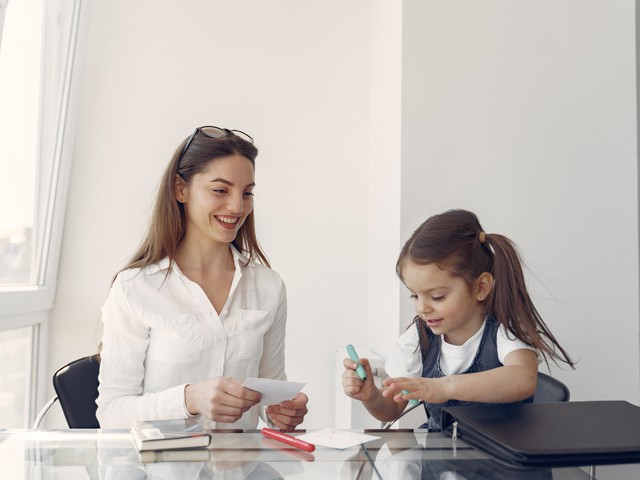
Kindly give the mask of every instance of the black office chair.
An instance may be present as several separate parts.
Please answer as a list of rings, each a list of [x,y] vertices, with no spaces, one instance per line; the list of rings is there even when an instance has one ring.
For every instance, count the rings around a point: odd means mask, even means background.
[[[538,373],[538,378],[536,390],[534,396],[533,403],[568,402],[570,397],[570,392],[568,388],[565,384],[549,375],[539,372]]]
[[[68,425],[72,429],[95,429],[100,428],[96,415],[97,406],[95,402],[98,396],[98,377],[100,362],[100,355],[91,355],[71,362],[58,369],[53,376],[53,384],[56,394],[41,411],[32,428],[37,430],[48,409],[58,400]]]

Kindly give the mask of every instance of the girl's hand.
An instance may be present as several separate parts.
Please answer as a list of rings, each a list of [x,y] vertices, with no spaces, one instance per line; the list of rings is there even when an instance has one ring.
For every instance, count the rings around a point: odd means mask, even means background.
[[[442,403],[452,399],[464,401],[486,403],[506,403],[519,401],[527,399],[535,393],[537,378],[537,353],[529,349],[518,349],[506,355],[504,366],[484,371],[466,374],[452,375],[440,378],[388,378],[383,381],[384,390],[382,395],[398,403],[413,399],[422,400],[431,403]],[[409,394],[402,394],[403,390],[408,390]]]
[[[368,359],[364,358],[360,358],[360,363],[364,368],[366,375],[366,380],[361,380],[356,371],[358,364],[349,358],[345,358],[343,362],[345,369],[342,375],[342,384],[345,394],[350,397],[361,401],[365,403],[371,401],[377,391],[373,378],[373,374]]]
[[[449,383],[447,377],[437,378],[412,378],[401,377],[397,378],[388,378],[383,381],[384,389],[382,393],[384,397],[391,398],[398,403],[405,402],[412,399],[424,401],[430,403],[443,403],[451,399]],[[408,391],[409,393],[402,393],[402,391]]]
[[[200,414],[214,421],[224,423],[233,423],[240,419],[245,412],[261,401],[261,395],[257,392],[245,388],[236,380],[228,377],[209,379],[193,384],[187,385],[185,389],[185,404],[190,414]]]
[[[302,423],[305,416],[308,412],[307,406],[308,398],[303,392],[299,392],[292,400],[283,402],[278,405],[268,405],[265,411],[272,423],[279,429],[287,431],[294,430],[296,426]]]

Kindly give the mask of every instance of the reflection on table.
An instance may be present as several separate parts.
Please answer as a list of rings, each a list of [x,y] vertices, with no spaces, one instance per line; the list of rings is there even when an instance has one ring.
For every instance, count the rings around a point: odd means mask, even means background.
[[[570,480],[640,478],[640,465],[599,466],[595,477],[591,477],[589,468],[525,468],[505,465],[459,440],[454,443],[447,434],[427,432],[423,430],[366,432],[381,438],[363,446],[340,450],[318,446],[313,453],[304,452],[264,437],[257,431],[241,433],[214,433],[211,448],[207,450],[193,450],[138,453],[134,448],[129,431],[84,430],[48,431],[0,430],[0,477],[8,479],[97,479],[101,480],[168,479],[190,480],[211,479],[394,479],[473,480],[477,479]]]

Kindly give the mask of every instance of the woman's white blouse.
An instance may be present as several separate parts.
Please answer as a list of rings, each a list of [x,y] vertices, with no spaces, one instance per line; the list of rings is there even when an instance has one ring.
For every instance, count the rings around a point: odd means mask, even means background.
[[[183,400],[186,385],[210,378],[230,377],[242,382],[249,376],[285,380],[284,361],[285,329],[287,311],[285,286],[279,275],[274,271],[242,256],[232,247],[235,271],[228,299],[219,315],[200,286],[187,278],[174,262],[168,277],[169,262],[168,258],[146,268],[125,270],[118,275],[102,310],[102,320],[104,325],[97,416],[102,428],[129,428],[134,420],[181,418],[189,416]],[[241,419],[233,424],[221,424],[202,419],[207,428],[256,428],[258,421],[258,406],[245,413]]]

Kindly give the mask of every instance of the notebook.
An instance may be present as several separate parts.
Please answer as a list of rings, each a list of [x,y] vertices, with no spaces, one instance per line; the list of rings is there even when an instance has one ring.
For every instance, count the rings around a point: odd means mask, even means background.
[[[183,449],[203,447],[208,447],[211,440],[211,434],[203,429],[197,418],[193,417],[186,419],[171,419],[159,420],[137,421],[132,424],[131,432],[133,441],[138,451],[155,450]]]
[[[628,402],[613,400],[552,403],[478,406],[444,407],[444,423],[452,433],[456,430],[459,438],[502,461],[523,466],[573,466],[640,462],[640,408]]]

